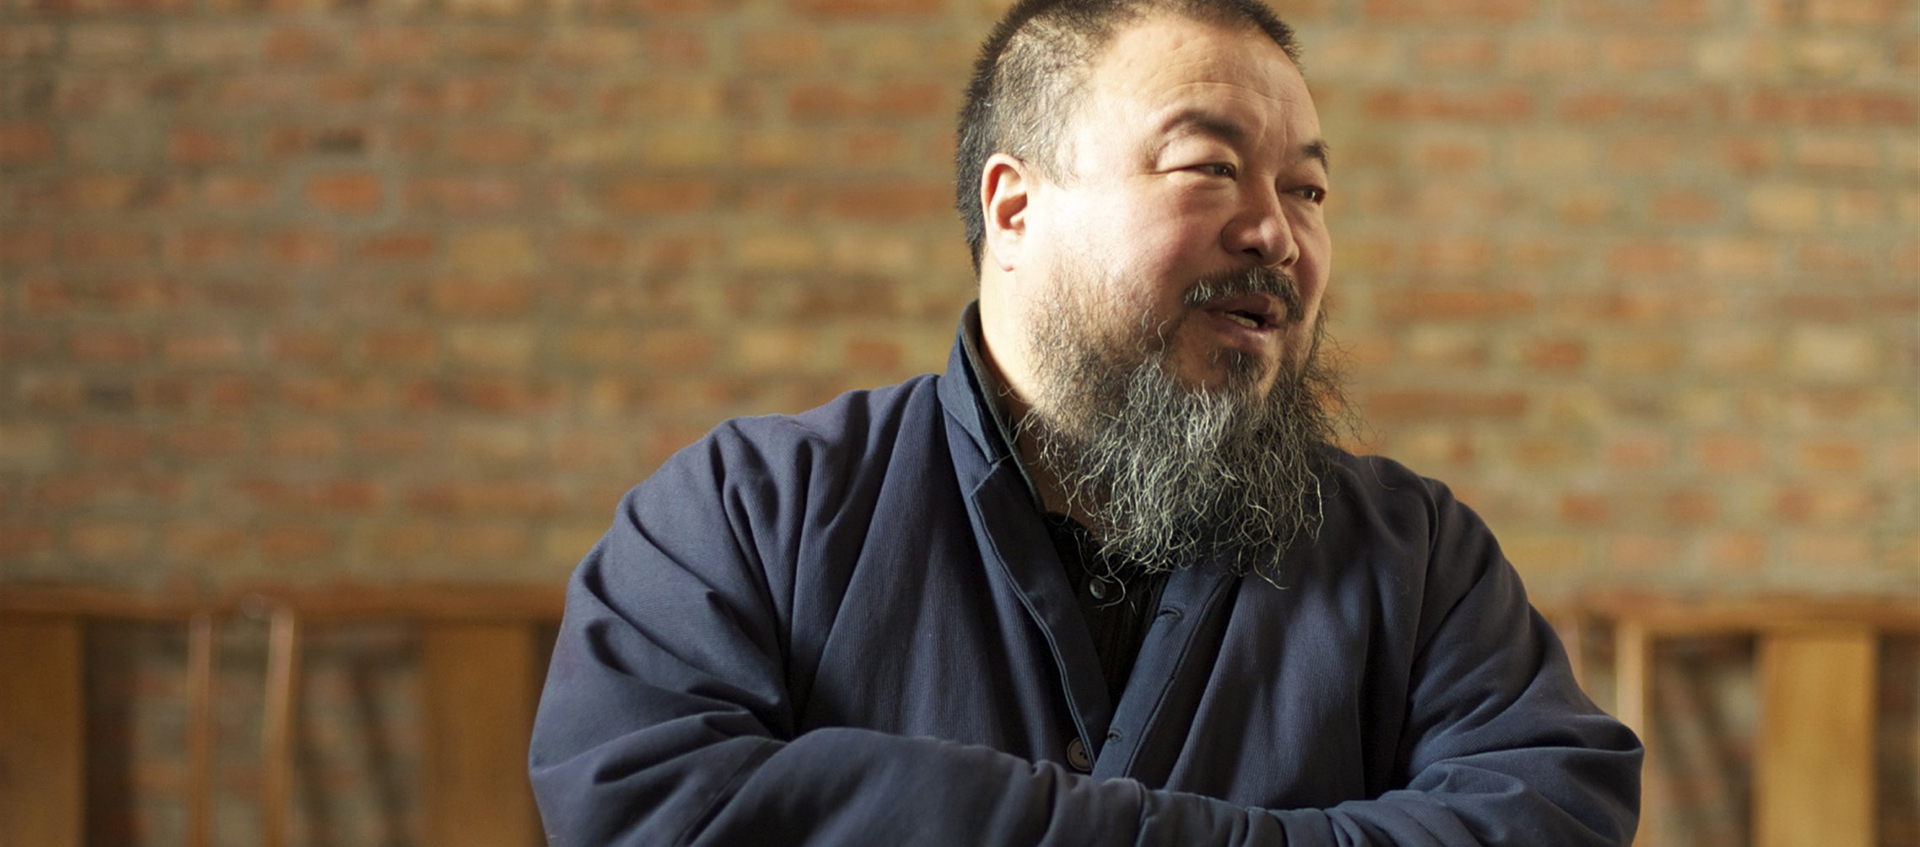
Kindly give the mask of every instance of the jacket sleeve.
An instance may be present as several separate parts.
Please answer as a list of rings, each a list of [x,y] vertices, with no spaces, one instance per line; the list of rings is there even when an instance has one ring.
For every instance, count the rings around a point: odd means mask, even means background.
[[[567,605],[536,720],[530,755],[531,779],[549,842],[556,847],[623,845],[1138,845],[1282,845],[1279,822],[1257,812],[1198,795],[1151,791],[1133,780],[1094,780],[1047,762],[1032,762],[986,748],[844,727],[795,733],[775,595],[759,562],[762,546],[794,529],[788,507],[755,496],[774,487],[752,484],[766,470],[709,440],[678,455],[624,500],[614,526],[578,567],[569,585]],[[806,484],[784,475],[781,488]]]
[[[1630,730],[1598,709],[1577,685],[1558,637],[1528,602],[1518,576],[1481,520],[1437,482],[1419,481],[1428,493],[1430,542],[1404,707],[1407,715],[1399,754],[1403,786],[1370,800],[1345,802],[1328,809],[1275,811],[1293,847],[1549,845],[1556,847],[1606,847],[1631,843],[1638,822],[1642,746]]]

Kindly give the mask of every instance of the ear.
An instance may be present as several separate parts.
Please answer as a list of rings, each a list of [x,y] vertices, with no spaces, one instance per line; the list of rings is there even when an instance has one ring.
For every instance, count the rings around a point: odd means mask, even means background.
[[[1026,229],[1029,192],[1034,185],[1030,165],[1004,152],[991,155],[984,166],[981,181],[981,202],[984,214],[985,232],[985,259],[1004,271],[1012,271],[1017,265]]]

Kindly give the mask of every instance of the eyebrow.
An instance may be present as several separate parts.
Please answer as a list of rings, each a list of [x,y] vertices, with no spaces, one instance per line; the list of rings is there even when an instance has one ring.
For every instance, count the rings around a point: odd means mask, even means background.
[[[1176,138],[1191,134],[1209,136],[1233,146],[1243,146],[1247,138],[1247,132],[1240,124],[1212,112],[1196,109],[1186,109],[1172,116],[1162,128],[1159,149],[1164,150],[1165,146]],[[1299,146],[1296,150],[1300,156],[1319,162],[1325,171],[1331,172],[1331,148],[1324,139],[1315,139]]]

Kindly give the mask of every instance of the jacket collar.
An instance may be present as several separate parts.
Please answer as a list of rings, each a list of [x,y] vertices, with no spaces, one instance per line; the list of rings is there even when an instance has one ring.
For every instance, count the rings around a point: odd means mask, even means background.
[[[981,327],[977,300],[968,304],[962,315],[946,371],[938,386],[938,395],[947,413],[959,423],[989,463],[996,465],[1010,459],[1017,467],[1021,464],[1013,448],[1012,428],[998,399],[1006,393],[997,376],[986,362],[980,350]],[[1026,476],[1025,469],[1021,466],[1021,476]]]

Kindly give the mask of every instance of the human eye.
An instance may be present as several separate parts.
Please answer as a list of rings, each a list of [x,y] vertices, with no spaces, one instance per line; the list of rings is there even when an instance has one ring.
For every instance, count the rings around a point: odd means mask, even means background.
[[[1221,162],[1213,162],[1197,165],[1193,169],[1210,176],[1228,179],[1234,179],[1237,175],[1237,170],[1233,164]]]
[[[1294,193],[1302,197],[1315,205],[1323,204],[1327,196],[1327,190],[1321,187],[1309,185],[1294,189]]]

